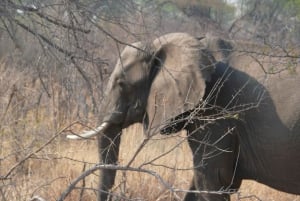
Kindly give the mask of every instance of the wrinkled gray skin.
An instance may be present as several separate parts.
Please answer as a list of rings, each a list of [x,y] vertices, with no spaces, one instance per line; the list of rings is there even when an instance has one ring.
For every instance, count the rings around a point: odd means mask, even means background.
[[[99,129],[92,134],[99,134],[99,144],[100,160],[106,163],[117,163],[121,130],[136,122],[144,123],[145,131],[148,135],[159,131],[163,134],[170,134],[183,129],[187,130],[188,136],[188,141],[194,156],[194,177],[191,190],[217,191],[224,190],[222,194],[207,193],[195,194],[191,193],[187,194],[185,200],[190,201],[195,200],[208,201],[229,200],[229,192],[239,189],[242,179],[252,179],[279,190],[300,195],[300,84],[299,67],[268,75],[263,72],[271,67],[274,73],[275,66],[269,62],[281,63],[282,59],[275,59],[254,54],[244,54],[243,48],[249,52],[253,50],[263,50],[265,55],[268,48],[246,44],[237,44],[214,38],[204,38],[198,39],[183,33],[173,33],[161,37],[150,43],[136,43],[126,47],[122,53],[110,78],[106,99],[104,104],[105,114],[104,122],[108,123],[104,129]],[[115,170],[103,170],[100,180],[100,187],[99,200],[107,200],[107,194],[103,191],[109,191],[114,182]]]

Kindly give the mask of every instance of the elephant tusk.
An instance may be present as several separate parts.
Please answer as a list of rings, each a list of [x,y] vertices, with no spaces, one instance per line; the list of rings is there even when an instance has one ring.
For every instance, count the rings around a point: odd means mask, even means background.
[[[106,130],[109,125],[109,123],[107,122],[102,123],[99,127],[98,127],[94,129],[89,131],[85,131],[82,133],[78,135],[73,135],[75,134],[69,135],[67,135],[67,138],[70,139],[76,139],[74,140],[83,139],[90,138],[96,135],[105,130]]]

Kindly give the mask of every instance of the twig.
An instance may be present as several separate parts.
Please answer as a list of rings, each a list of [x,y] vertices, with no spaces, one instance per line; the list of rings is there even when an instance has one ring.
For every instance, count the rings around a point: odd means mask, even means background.
[[[17,163],[12,167],[9,170],[6,174],[5,176],[0,176],[0,180],[5,180],[9,178],[9,177],[15,169],[23,163],[34,155],[41,151],[44,148],[48,145],[60,135],[63,133],[69,128],[73,125],[77,123],[78,122],[74,122],[72,123],[58,132],[45,143],[36,150],[30,153]]]
[[[47,38],[43,35],[33,30],[29,27],[19,21],[15,19],[12,20],[19,26],[33,35],[33,36],[41,38],[44,42],[60,52],[64,54],[69,57],[73,57],[73,55],[74,53],[69,51],[65,49],[64,49],[55,43],[51,41],[51,40]]]
[[[170,192],[175,193],[175,198],[180,199],[176,194],[178,192],[190,193],[207,194],[214,194],[218,195],[227,194],[232,194],[232,193],[231,189],[227,190],[222,189],[214,191],[206,190],[186,190],[174,188],[162,178],[159,174],[154,171],[144,169],[140,168],[136,168],[125,166],[116,165],[108,164],[98,164],[93,167],[87,170],[80,175],[70,183],[70,184],[57,200],[58,201],[64,201],[65,199],[70,193],[73,189],[75,189],[77,184],[83,179],[98,170],[108,169],[112,170],[116,170],[127,171],[145,173],[154,176],[164,187],[170,191]]]
[[[68,187],[62,194],[58,200],[59,201],[63,201],[73,189],[74,189],[78,182],[80,182],[80,181],[94,172],[100,169],[121,170],[126,171],[140,172],[149,174],[153,176],[159,180],[159,182],[169,189],[173,189],[172,188],[167,182],[166,183],[160,175],[153,171],[148,170],[139,168],[135,168],[131,167],[123,166],[108,164],[97,164],[97,165],[89,169],[84,172],[78,177],[73,181],[71,183]]]
[[[86,185],[84,184],[86,184],[85,179],[84,177],[82,180],[82,188],[80,192],[80,194],[79,201],[82,201],[83,200],[83,196]],[[86,164],[85,162],[83,168],[82,172],[84,172],[86,169]]]

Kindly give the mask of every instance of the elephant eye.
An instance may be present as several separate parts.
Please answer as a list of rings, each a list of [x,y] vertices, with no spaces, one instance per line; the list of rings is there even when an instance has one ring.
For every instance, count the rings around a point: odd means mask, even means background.
[[[117,83],[121,88],[125,88],[125,82],[122,80],[118,80]]]
[[[128,87],[128,85],[126,81],[122,79],[119,79],[117,82],[117,84],[122,91],[126,91]]]

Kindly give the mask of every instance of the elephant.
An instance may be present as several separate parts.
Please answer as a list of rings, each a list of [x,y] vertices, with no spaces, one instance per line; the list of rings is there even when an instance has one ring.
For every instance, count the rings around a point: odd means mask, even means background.
[[[238,190],[243,179],[254,180],[284,192],[300,195],[300,90],[299,61],[293,60],[286,65],[282,64],[287,58],[279,51],[263,45],[232,41],[210,36],[195,37],[187,33],[169,33],[150,41],[137,42],[126,46],[122,52],[110,77],[101,110],[103,114],[102,124],[93,130],[84,132],[79,136],[71,135],[67,138],[74,139],[88,138],[98,136],[100,161],[109,164],[117,164],[121,131],[125,128],[135,123],[143,123],[146,135],[153,135],[157,133],[168,135],[186,129],[188,142],[193,154],[194,176],[191,186],[192,191],[186,194],[185,200],[211,201],[230,200],[230,194]],[[101,173],[98,200],[108,200],[108,190],[113,186],[116,170],[104,169]]]

